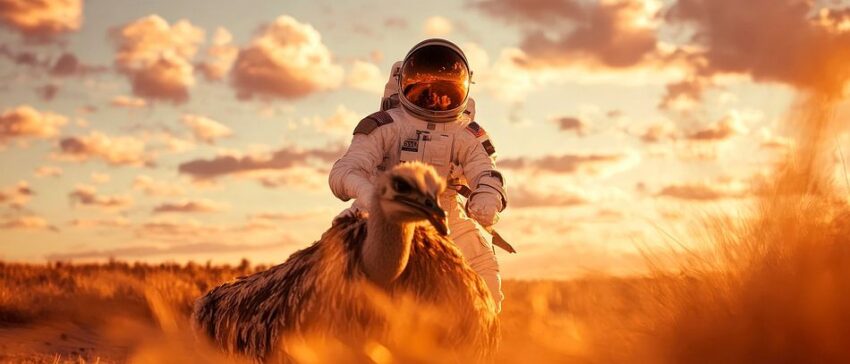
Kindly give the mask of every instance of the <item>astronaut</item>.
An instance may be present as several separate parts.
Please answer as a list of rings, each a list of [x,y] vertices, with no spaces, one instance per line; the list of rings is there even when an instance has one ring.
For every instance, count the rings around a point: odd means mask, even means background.
[[[441,206],[447,211],[451,238],[460,250],[467,262],[483,279],[488,286],[499,313],[503,298],[498,264],[493,247],[484,237],[470,217],[487,229],[494,225],[507,204],[503,177],[496,169],[494,158],[495,148],[483,128],[473,121],[474,104],[468,96],[471,75],[465,55],[458,46],[444,39],[428,39],[412,47],[402,63],[393,68],[380,111],[372,114],[361,120],[353,132],[354,136],[346,153],[334,164],[329,177],[329,184],[334,195],[344,201],[355,199],[352,209],[363,208],[367,210],[375,176],[401,162],[420,161],[430,164],[445,178],[449,187],[439,198]],[[464,208],[458,192],[463,190],[468,197]]]

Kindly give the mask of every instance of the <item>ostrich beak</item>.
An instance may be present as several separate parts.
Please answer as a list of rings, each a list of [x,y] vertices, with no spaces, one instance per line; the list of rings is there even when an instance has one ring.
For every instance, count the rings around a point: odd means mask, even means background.
[[[441,207],[437,199],[431,196],[422,196],[421,198],[413,199],[400,196],[396,197],[396,201],[403,203],[420,211],[433,226],[441,236],[447,236],[449,233],[447,218],[445,211]]]
[[[449,235],[449,231],[447,221],[447,217],[444,210],[437,204],[435,203],[433,208],[426,210],[426,213],[429,221],[434,227],[440,235],[445,236]]]

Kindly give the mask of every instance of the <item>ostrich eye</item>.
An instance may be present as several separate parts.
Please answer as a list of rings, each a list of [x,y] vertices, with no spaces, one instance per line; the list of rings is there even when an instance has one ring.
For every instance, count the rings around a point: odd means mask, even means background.
[[[394,178],[393,181],[393,189],[399,193],[401,194],[405,194],[409,193],[413,190],[412,189],[411,185],[402,179],[398,178]]]

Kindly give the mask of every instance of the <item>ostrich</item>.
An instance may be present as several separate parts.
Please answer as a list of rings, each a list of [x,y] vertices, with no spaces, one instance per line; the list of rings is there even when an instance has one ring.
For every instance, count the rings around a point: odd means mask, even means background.
[[[356,212],[339,217],[316,243],[291,255],[287,261],[271,268],[216,287],[196,301],[193,315],[195,326],[226,351],[245,355],[257,362],[286,361],[293,360],[281,349],[289,341],[315,334],[356,343],[368,340],[384,342],[389,339],[386,330],[390,316],[375,307],[375,293],[389,299],[400,297],[413,298],[418,305],[437,309],[441,314],[440,346],[478,360],[489,360],[498,343],[498,324],[494,304],[485,284],[465,262],[459,251],[446,236],[448,232],[445,213],[437,202],[437,197],[446,187],[432,167],[421,163],[403,163],[378,177],[370,205],[371,213]],[[402,340],[416,339],[417,332],[405,332]]]

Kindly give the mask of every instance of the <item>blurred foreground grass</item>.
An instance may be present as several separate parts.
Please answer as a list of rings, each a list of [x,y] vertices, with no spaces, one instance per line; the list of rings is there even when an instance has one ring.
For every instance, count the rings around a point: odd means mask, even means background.
[[[191,357],[205,353],[215,356],[215,352],[192,341],[188,320],[194,299],[210,288],[224,281],[267,268],[243,262],[240,266],[214,266],[165,264],[155,265],[112,262],[105,264],[67,264],[33,265],[0,263],[0,361],[55,362],[145,362],[182,361],[175,358],[167,359],[174,350]],[[643,280],[599,277],[572,281],[506,281],[504,287],[507,297],[502,316],[503,338],[501,362],[519,362],[534,358],[554,363],[588,358],[587,327],[614,319],[610,316],[595,317],[602,310],[617,314],[616,321],[636,318]],[[163,339],[173,341],[176,335],[182,343],[161,345]]]

